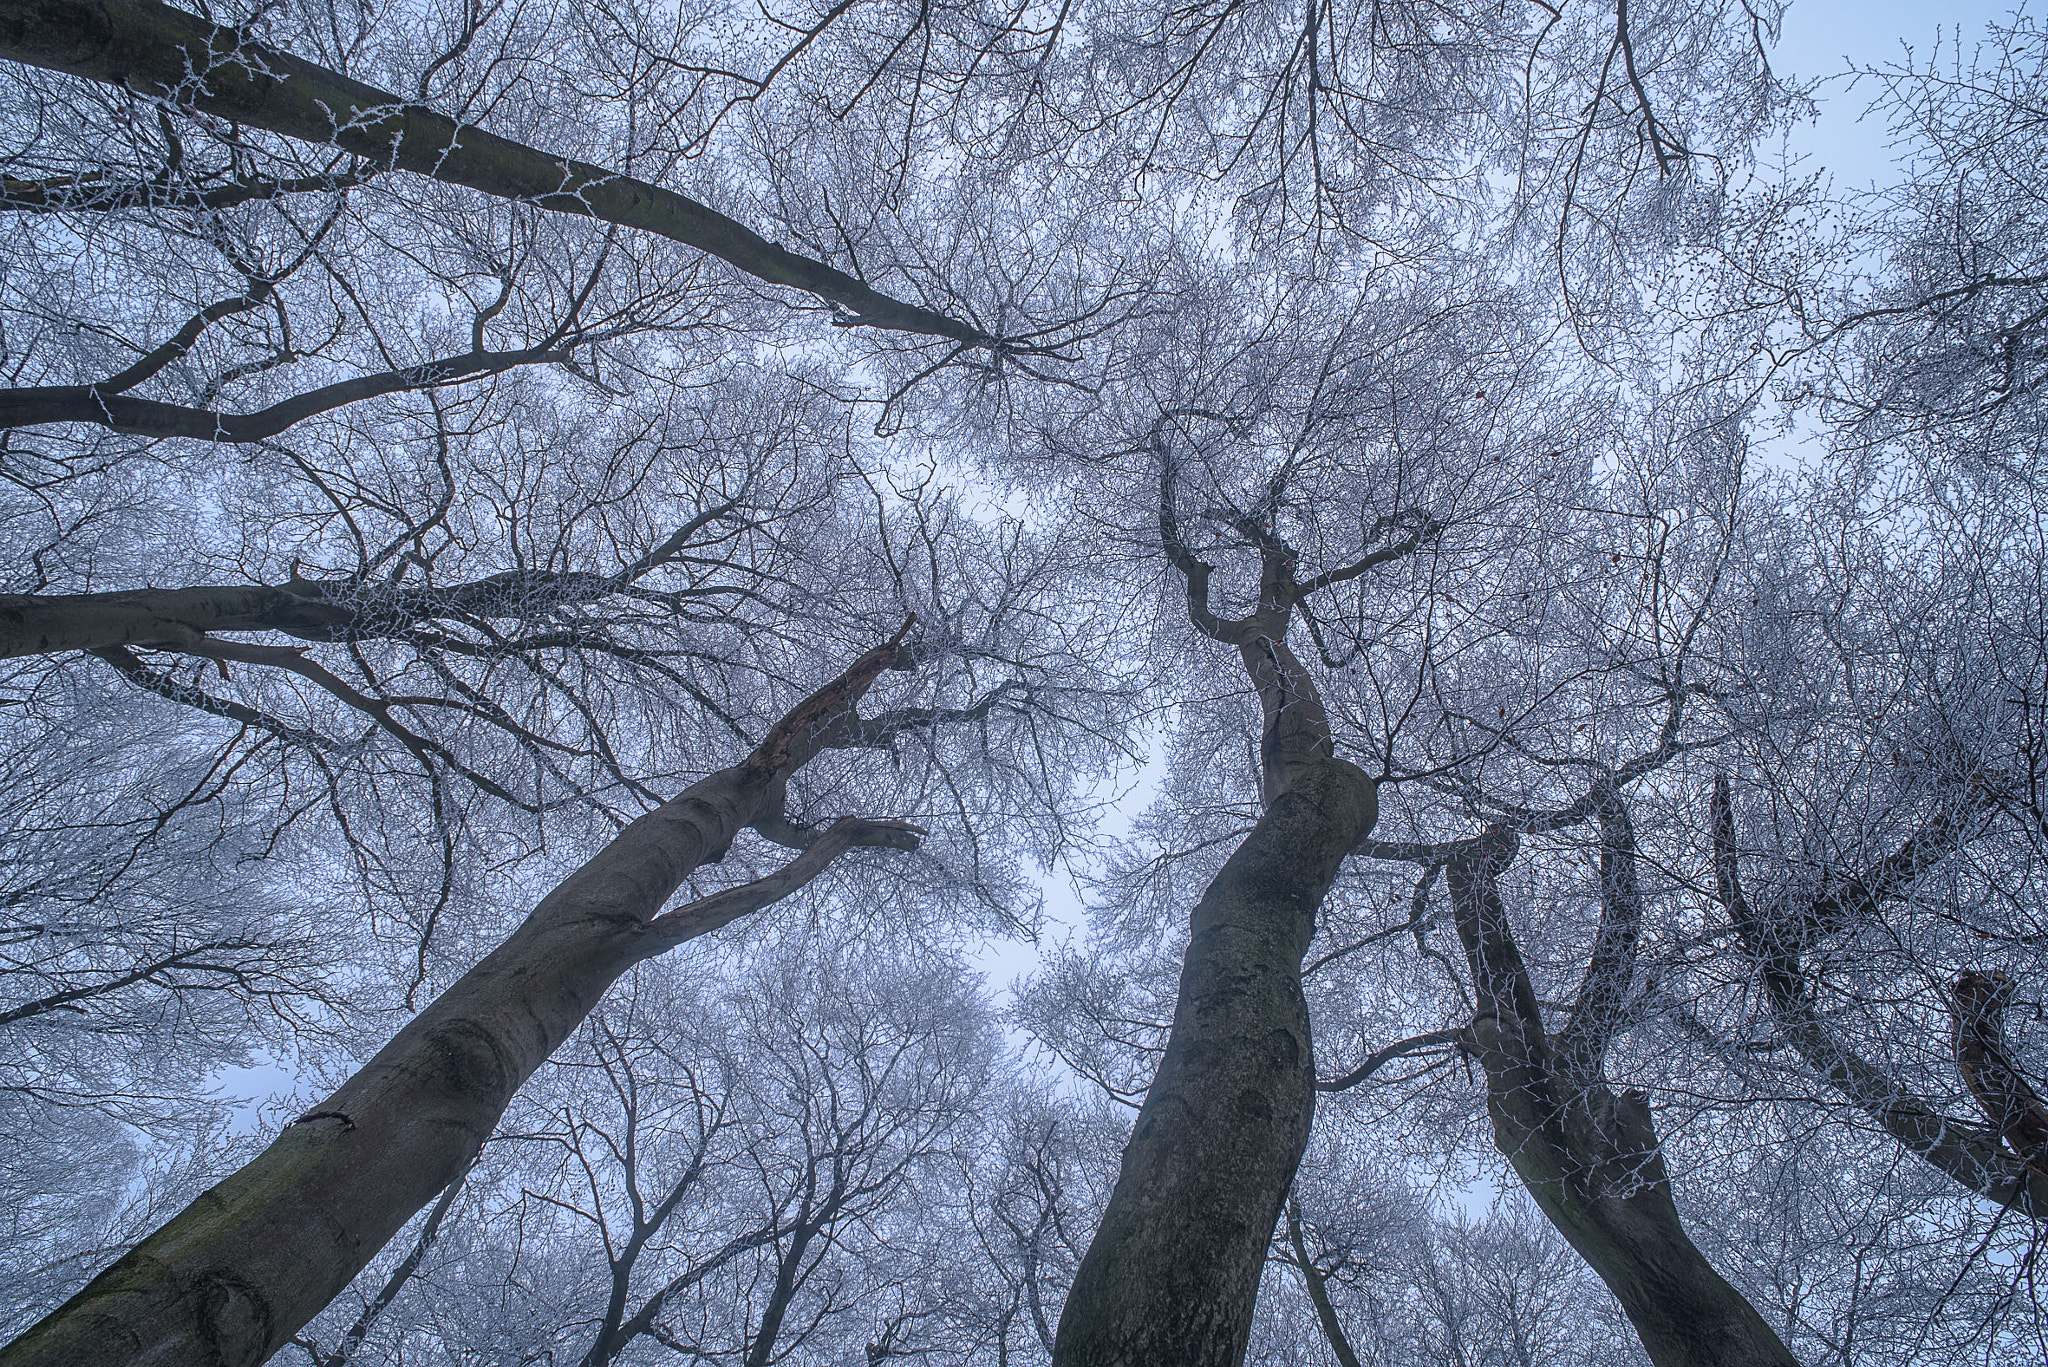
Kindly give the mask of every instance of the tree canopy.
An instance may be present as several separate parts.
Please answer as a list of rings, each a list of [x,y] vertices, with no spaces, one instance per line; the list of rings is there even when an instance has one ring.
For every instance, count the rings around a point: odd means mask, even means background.
[[[2037,1264],[2048,1221],[2048,132],[2048,31],[2024,14],[1818,86],[1775,54],[1785,6],[1756,0],[1207,0],[1153,7],[1108,0],[353,0],[0,0],[0,1235],[0,1363],[843,1363],[1772,1367],[2038,1362],[2048,1349]],[[1890,129],[1891,178],[1845,185],[1784,151],[1822,101]]]

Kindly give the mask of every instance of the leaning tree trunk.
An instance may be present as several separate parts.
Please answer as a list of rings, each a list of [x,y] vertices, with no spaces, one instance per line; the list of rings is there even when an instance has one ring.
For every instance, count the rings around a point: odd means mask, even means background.
[[[428,1006],[331,1097],[287,1127],[266,1150],[108,1268],[65,1304],[0,1352],[0,1367],[94,1367],[145,1361],[153,1367],[235,1367],[264,1361],[328,1304],[408,1220],[460,1175],[524,1081],[570,1034],[616,978],[636,963],[789,893],[853,843],[915,847],[915,829],[896,822],[844,820],[822,833],[781,872],[660,916],[661,905],[694,869],[721,858],[738,831],[758,823],[781,823],[786,776],[853,720],[853,705],[898,650],[891,641],[791,712],[745,762],[710,775],[634,823],[543,900],[508,939]]]
[[[1545,1033],[1533,986],[1514,940],[1496,879],[1516,853],[1513,834],[1498,831],[1475,842],[1449,861],[1446,872],[1455,920],[1472,969],[1477,1005],[1468,1040],[1488,1079],[1488,1108],[1498,1146],[1548,1219],[1613,1291],[1656,1367],[1796,1367],[1796,1361],[1754,1307],[1706,1261],[1683,1227],[1661,1157],[1647,1098],[1640,1092],[1615,1093],[1597,1077],[1569,1079]]]
[[[1138,1118],[1104,1217],[1079,1270],[1062,1314],[1054,1354],[1055,1367],[1232,1367],[1244,1358],[1268,1244],[1308,1138],[1315,1096],[1310,1026],[1300,971],[1319,907],[1345,855],[1369,832],[1377,812],[1376,786],[1360,769],[1342,759],[1324,758],[1298,771],[1224,867],[1195,908],[1169,1043]]]

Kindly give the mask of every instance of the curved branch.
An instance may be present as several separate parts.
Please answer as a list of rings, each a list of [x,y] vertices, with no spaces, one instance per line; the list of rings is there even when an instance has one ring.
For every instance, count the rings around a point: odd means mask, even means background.
[[[2003,1014],[2013,995],[2013,983],[2007,975],[1996,971],[1989,973],[1966,972],[1959,975],[1952,986],[1951,1008],[1958,1070],[1992,1127],[2035,1174],[2048,1170],[2048,1107],[2010,1058],[2004,1045]]]
[[[1350,565],[1322,573],[1307,581],[1291,584],[1291,594],[1295,601],[1321,589],[1359,577],[1375,567],[1413,554],[1428,540],[1442,533],[1444,525],[1425,513],[1405,512],[1381,518],[1368,537],[1369,541],[1400,525],[1413,526],[1411,534],[1402,540],[1369,553]]]
[[[647,952],[650,957],[782,899],[813,881],[838,855],[855,846],[916,850],[925,829],[900,820],[842,817],[810,841],[798,856],[775,872],[760,879],[719,892],[664,913],[650,922]]]
[[[243,444],[266,440],[311,417],[369,398],[440,387],[504,372],[523,365],[562,363],[573,354],[566,348],[471,353],[330,384],[251,413],[237,414],[125,396],[110,381],[106,385],[38,387],[0,390],[0,429],[64,422],[88,423],[126,434],[155,438],[182,438],[226,444]]]
[[[1204,635],[1223,644],[1238,645],[1250,623],[1228,621],[1217,616],[1209,605],[1209,583],[1213,567],[1194,556],[1181,535],[1174,509],[1175,463],[1155,434],[1154,447],[1160,463],[1159,500],[1159,527],[1162,547],[1169,561],[1183,577],[1190,623]]]
[[[158,980],[159,975],[177,970],[218,974],[232,980],[241,977],[249,971],[245,965],[207,963],[203,956],[217,951],[264,950],[270,947],[252,940],[226,940],[211,942],[176,951],[112,978],[85,986],[67,989],[0,1011],[0,1026],[59,1010],[83,1011],[78,1002],[110,994],[139,982]]]
[[[1581,1083],[1599,1077],[1613,1036],[1623,1020],[1628,992],[1633,984],[1637,949],[1644,918],[1644,905],[1637,876],[1635,831],[1627,809],[1619,794],[1609,789],[1598,806],[1600,842],[1601,919],[1593,947],[1568,1019],[1554,1044],[1561,1075]]]
[[[338,743],[319,733],[291,726],[258,710],[229,699],[223,699],[151,669],[125,647],[111,647],[88,652],[109,664],[132,683],[167,699],[311,749],[323,751],[342,748]]]
[[[1729,784],[1726,775],[1716,775],[1712,808],[1716,896],[1726,910],[1744,948],[1757,965],[1768,1003],[1784,1038],[1814,1072],[1907,1150],[1964,1187],[2037,1219],[2048,1218],[2048,1176],[2004,1154],[1997,1135],[1944,1115],[1837,1037],[1811,1003],[1797,952],[1755,910],[1742,890]]]
[[[1318,1080],[1314,1085],[1318,1092],[1331,1093],[1344,1091],[1365,1081],[1386,1064],[1396,1059],[1443,1045],[1457,1043],[1466,1034],[1462,1028],[1435,1031],[1411,1037],[1380,1049],[1369,1055],[1355,1068],[1340,1077],[1326,1081]]]

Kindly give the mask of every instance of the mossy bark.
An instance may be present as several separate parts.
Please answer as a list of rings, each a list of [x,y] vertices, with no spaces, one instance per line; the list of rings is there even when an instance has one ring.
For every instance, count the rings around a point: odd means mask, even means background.
[[[1268,1245],[1308,1137],[1315,1099],[1312,1043],[1300,971],[1319,908],[1345,855],[1371,830],[1377,811],[1376,784],[1346,760],[1326,758],[1298,769],[1195,907],[1170,1039],[1123,1157],[1121,1172],[1098,1231],[1078,1271],[1060,1322],[1054,1353],[1055,1367],[1232,1367],[1243,1360]]]

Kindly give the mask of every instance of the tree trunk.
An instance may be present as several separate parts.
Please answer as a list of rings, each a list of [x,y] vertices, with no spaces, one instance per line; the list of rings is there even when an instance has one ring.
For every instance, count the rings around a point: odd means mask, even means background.
[[[125,646],[179,645],[209,631],[280,631],[305,639],[321,639],[352,621],[356,614],[348,608],[276,587],[223,585],[86,594],[50,595],[0,594],[0,658]]]
[[[258,1157],[195,1202],[0,1353],[0,1367],[95,1367],[135,1361],[161,1367],[242,1367],[264,1361],[330,1302],[414,1214],[449,1186],[494,1127],[517,1089],[575,1029],[614,979],[634,964],[794,889],[850,843],[915,845],[900,823],[840,822],[782,872],[659,917],[661,905],[694,869],[721,858],[738,831],[779,816],[785,778],[826,741],[876,674],[896,659],[894,642],[868,655],[785,718],[746,762],[712,774],[631,826],[545,898],[509,938],[422,1011],[336,1093],[293,1123]]]
[[[1493,833],[1449,861],[1447,877],[1457,927],[1472,967],[1477,1004],[1469,1041],[1488,1078],[1488,1108],[1498,1146],[1550,1221],[1613,1291],[1656,1367],[1796,1367],[1796,1361],[1753,1306],[1711,1266],[1688,1237],[1675,1206],[1646,1099],[1640,1092],[1615,1093],[1597,1079],[1572,1084],[1561,1079],[1530,980],[1509,927],[1495,877],[1515,856],[1514,837]]]
[[[810,292],[849,311],[853,323],[983,344],[993,340],[967,324],[879,293],[851,275],[783,248],[703,204],[653,184],[507,140],[267,46],[242,34],[152,0],[0,0],[0,56],[157,96],[209,114],[298,139],[336,146],[377,163],[552,210],[655,233],[718,257],[756,278]]]
[[[1170,1039],[1122,1160],[1120,1176],[1061,1315],[1054,1355],[1055,1367],[1233,1367],[1244,1358],[1267,1247],[1308,1138],[1315,1096],[1310,1026],[1300,968],[1322,902],[1344,856],[1370,831],[1377,814],[1376,784],[1354,765],[1328,757],[1301,767],[1229,860],[1195,908]]]
[[[1339,1367],[1362,1367],[1361,1361],[1351,1344],[1328,1290],[1328,1275],[1318,1266],[1306,1247],[1298,1206],[1291,1202],[1287,1209],[1287,1228],[1290,1247],[1321,1328]]]

